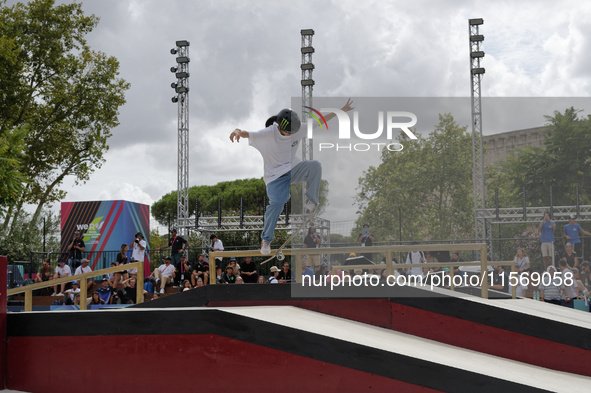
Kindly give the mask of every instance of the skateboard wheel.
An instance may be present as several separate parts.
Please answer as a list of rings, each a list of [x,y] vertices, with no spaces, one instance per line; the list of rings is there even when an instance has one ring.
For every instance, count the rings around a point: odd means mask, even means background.
[[[281,252],[278,252],[276,258],[278,259],[276,260],[283,261],[285,259],[285,255]]]

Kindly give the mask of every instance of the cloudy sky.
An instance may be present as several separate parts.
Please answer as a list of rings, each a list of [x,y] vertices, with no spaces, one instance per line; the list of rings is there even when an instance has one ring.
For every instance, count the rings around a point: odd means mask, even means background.
[[[314,97],[465,97],[470,96],[468,18],[483,18],[485,76],[482,82],[483,97],[516,97],[589,96],[591,75],[591,1],[470,1],[446,0],[387,1],[381,0],[290,1],[84,0],[82,9],[99,17],[100,24],[87,38],[92,49],[117,57],[121,65],[121,77],[131,83],[126,104],[120,110],[120,126],[114,129],[106,162],[85,185],[73,187],[71,180],[66,183],[67,201],[121,199],[150,204],[177,187],[177,105],[172,103],[174,76],[169,70],[176,58],[169,52],[176,40],[190,40],[190,185],[211,185],[221,181],[262,176],[262,161],[258,152],[244,143],[231,144],[227,136],[235,127],[257,131],[271,114],[291,105],[291,98],[301,96],[301,42],[300,29],[314,28]],[[354,220],[353,196],[356,179],[364,168],[359,167],[359,173],[352,173],[351,190],[331,193],[342,197],[326,211],[327,219]],[[532,117],[531,124],[511,123],[519,115],[507,115],[502,126],[494,126],[483,108],[484,134],[543,125],[545,119],[539,114]],[[325,177],[331,182],[332,171],[325,170]],[[374,153],[368,160],[379,159],[379,153]]]

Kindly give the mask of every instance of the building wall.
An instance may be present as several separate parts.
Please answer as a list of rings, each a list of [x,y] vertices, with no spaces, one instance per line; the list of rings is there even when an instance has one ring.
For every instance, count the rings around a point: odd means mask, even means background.
[[[526,147],[543,147],[544,135],[547,129],[546,127],[536,127],[534,128],[524,129],[483,136],[483,142],[486,147],[485,162],[485,166],[496,165],[505,160],[514,153],[516,149],[523,149]]]

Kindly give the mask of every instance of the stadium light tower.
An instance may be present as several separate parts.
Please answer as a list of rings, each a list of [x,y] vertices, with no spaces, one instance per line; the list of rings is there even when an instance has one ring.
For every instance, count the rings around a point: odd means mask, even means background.
[[[187,239],[189,224],[189,201],[188,190],[189,168],[189,158],[188,154],[189,144],[189,50],[189,42],[185,40],[176,41],[176,48],[171,49],[170,54],[177,55],[176,60],[177,65],[169,70],[176,75],[177,81],[170,86],[175,90],[176,95],[172,97],[172,103],[178,103],[178,141],[177,196],[177,223],[179,234]]]
[[[481,79],[486,70],[480,66],[480,61],[484,56],[484,52],[479,48],[485,37],[479,33],[479,28],[483,23],[483,18],[477,18],[469,20],[470,73],[471,85],[472,131],[473,153],[473,174],[472,178],[473,182],[475,222],[475,239],[483,241],[487,240],[487,232],[485,216],[485,193],[482,125],[481,98]]]
[[[315,83],[312,77],[314,66],[312,62],[312,56],[315,51],[312,45],[312,40],[314,33],[314,29],[301,29],[301,54],[302,58],[301,65],[302,77],[301,81],[302,91],[302,124],[305,128],[299,132],[307,132],[307,127],[309,116],[306,112],[310,111],[303,107],[312,107],[312,103],[313,87]],[[313,140],[306,137],[302,141],[302,161],[313,160]],[[302,182],[302,212],[304,212],[306,185]]]

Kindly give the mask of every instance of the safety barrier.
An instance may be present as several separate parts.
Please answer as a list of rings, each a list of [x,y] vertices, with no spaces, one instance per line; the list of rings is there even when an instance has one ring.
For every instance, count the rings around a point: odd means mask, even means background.
[[[359,253],[385,254],[386,265],[374,265],[340,266],[340,268],[352,269],[357,268],[367,269],[386,268],[388,275],[393,275],[395,269],[415,267],[434,267],[438,266],[451,267],[452,281],[453,283],[453,266],[481,266],[481,272],[487,272],[488,266],[496,265],[511,266],[511,271],[515,271],[514,262],[493,262],[489,264],[487,260],[487,249],[485,243],[471,243],[467,244],[445,244],[413,245],[394,245],[365,247],[303,248],[282,249],[282,254],[295,256],[295,282],[301,282],[302,278],[301,260],[304,255],[340,254]],[[477,251],[480,255],[480,261],[472,262],[453,262],[418,264],[406,264],[402,265],[393,263],[393,254],[398,253],[416,252],[417,251]],[[210,269],[210,284],[216,284],[216,274],[214,261],[216,257],[246,257],[261,256],[260,250],[240,250],[236,251],[213,251],[209,253]],[[486,279],[482,279],[481,296],[487,299],[489,285]],[[514,299],[516,289],[513,285],[512,290]],[[271,255],[277,251],[272,250]]]
[[[55,279],[8,290],[6,295],[10,296],[25,293],[24,308],[25,313],[32,310],[33,291],[57,285],[74,281],[78,281],[80,288],[80,310],[86,310],[87,306],[86,301],[87,297],[87,279],[91,277],[95,277],[121,271],[122,265],[111,267],[86,273]],[[136,262],[123,265],[126,270],[136,268],[137,270],[136,284],[137,292],[136,303],[142,303],[144,298],[143,296],[144,278],[144,262]]]

